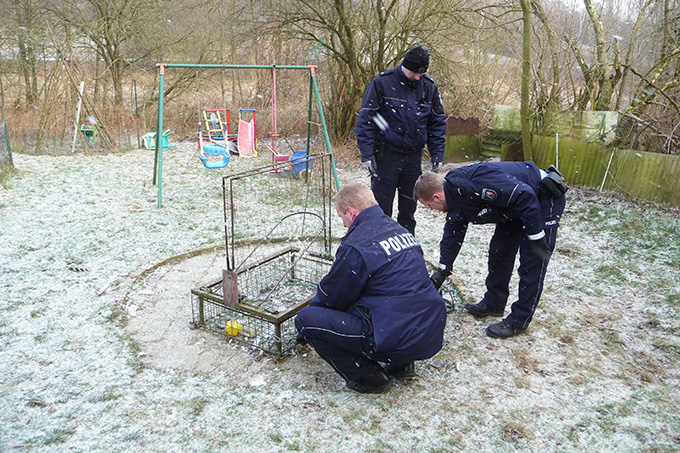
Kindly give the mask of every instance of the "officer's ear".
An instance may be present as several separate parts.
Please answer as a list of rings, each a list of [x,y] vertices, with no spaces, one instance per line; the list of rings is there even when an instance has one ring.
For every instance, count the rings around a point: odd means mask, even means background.
[[[346,214],[349,215],[351,220],[354,221],[354,220],[358,215],[360,211],[359,211],[355,208],[351,206],[347,206],[346,210]]]

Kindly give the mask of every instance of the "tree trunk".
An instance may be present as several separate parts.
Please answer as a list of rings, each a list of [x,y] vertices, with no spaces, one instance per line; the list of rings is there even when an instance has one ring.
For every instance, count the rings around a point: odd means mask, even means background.
[[[19,52],[21,71],[25,85],[25,100],[28,105],[35,105],[38,100],[36,63],[35,50],[29,41],[24,38],[25,33],[21,32],[17,35],[18,41]]]
[[[531,12],[529,0],[520,0],[523,16],[523,46],[522,67],[521,90],[521,107],[520,112],[521,116],[522,130],[523,156],[525,161],[532,161],[532,146],[531,125],[529,119],[529,89],[531,72]]]
[[[559,97],[560,74],[559,51],[554,33],[545,13],[544,9],[540,0],[532,0],[533,9],[536,15],[543,25],[547,34],[550,46],[550,54],[552,73],[552,82],[550,86],[550,90],[548,95],[547,106],[547,110],[556,110],[560,104]]]
[[[112,63],[112,80],[114,91],[114,103],[116,107],[123,107],[123,87],[124,65],[119,55],[115,59]]]
[[[611,98],[613,94],[613,90],[607,53],[606,39],[604,27],[602,22],[592,0],[584,0],[585,7],[590,17],[595,35],[596,45],[596,65],[597,73],[595,74],[596,84],[596,90],[592,95],[591,99],[593,106],[593,110],[600,111],[605,111],[610,109]]]
[[[641,9],[635,22],[629,43],[625,61],[623,66],[621,82],[618,92],[615,109],[619,110],[623,99],[625,95],[625,91],[627,84],[627,77],[629,73],[628,68],[632,63],[633,59],[633,50],[637,39],[637,35],[644,23],[647,9],[658,4],[659,0],[647,0]],[[662,46],[662,55],[664,54],[667,42],[665,38],[666,34],[664,32],[664,42]],[[664,22],[666,21],[666,16]]]

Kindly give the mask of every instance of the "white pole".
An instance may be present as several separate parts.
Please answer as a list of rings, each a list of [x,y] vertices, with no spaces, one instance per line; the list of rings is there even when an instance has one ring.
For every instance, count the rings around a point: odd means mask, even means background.
[[[75,117],[74,126],[74,131],[72,145],[72,153],[74,153],[78,130],[79,118],[81,110],[82,102],[82,97],[84,89],[84,81],[81,81],[79,88],[79,96],[77,104],[77,109]]]
[[[556,164],[555,166],[558,171],[559,169],[559,135],[557,131],[556,134]]]
[[[601,185],[599,189],[600,193],[602,191],[609,172],[613,157],[614,151],[613,149],[610,155],[609,161],[606,168]]]

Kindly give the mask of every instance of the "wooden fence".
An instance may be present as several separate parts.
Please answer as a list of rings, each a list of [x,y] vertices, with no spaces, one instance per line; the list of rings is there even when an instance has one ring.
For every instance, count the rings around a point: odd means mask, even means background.
[[[532,146],[533,158],[539,167],[544,168],[556,163],[568,183],[609,190],[675,207],[680,207],[680,156],[627,150],[607,149],[601,144],[584,142],[571,139],[550,137],[534,137]]]

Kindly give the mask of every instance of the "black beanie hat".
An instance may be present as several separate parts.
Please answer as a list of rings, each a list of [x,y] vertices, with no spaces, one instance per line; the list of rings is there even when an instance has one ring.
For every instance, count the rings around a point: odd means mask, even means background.
[[[428,70],[430,53],[427,47],[420,45],[412,47],[403,58],[402,66],[416,73],[424,73]]]

